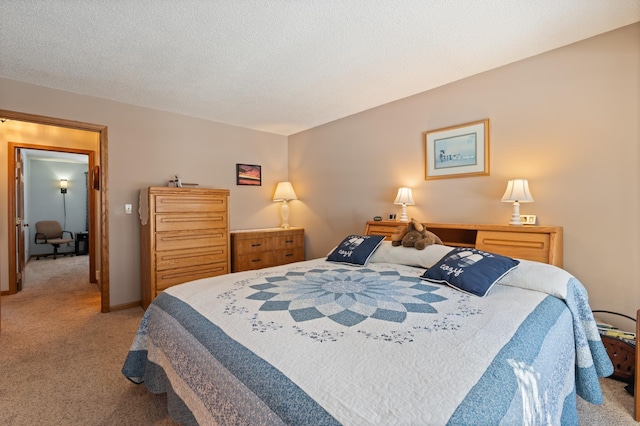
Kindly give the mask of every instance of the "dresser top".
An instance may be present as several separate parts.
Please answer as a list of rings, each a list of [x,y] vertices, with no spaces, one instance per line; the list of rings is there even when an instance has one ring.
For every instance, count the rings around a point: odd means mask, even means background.
[[[227,195],[229,195],[230,191],[229,189],[208,188],[200,187],[196,188],[190,187],[180,187],[182,188],[163,186],[149,186],[151,187],[142,188],[140,192],[150,192],[155,194],[159,193],[172,194],[172,193],[179,194],[206,194],[217,193]]]
[[[294,231],[303,230],[303,228],[299,227],[282,228],[278,227],[273,227],[275,228],[263,228],[249,229],[233,230],[229,231],[233,234],[238,233],[244,233],[265,232],[275,232],[290,231]]]

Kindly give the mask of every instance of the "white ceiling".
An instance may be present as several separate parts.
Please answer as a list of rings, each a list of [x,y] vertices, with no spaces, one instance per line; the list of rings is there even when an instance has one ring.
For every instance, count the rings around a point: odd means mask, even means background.
[[[72,163],[83,164],[88,164],[88,155],[53,151],[45,150],[23,149],[22,152],[26,157],[28,159],[32,159],[44,161],[48,161]]]
[[[3,0],[0,15],[0,76],[20,81],[284,135],[295,133],[337,119],[639,21],[640,0],[206,0]]]

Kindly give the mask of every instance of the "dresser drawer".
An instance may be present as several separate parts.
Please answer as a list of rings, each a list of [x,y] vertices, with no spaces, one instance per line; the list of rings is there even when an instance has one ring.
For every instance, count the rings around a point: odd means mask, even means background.
[[[299,261],[304,261],[304,248],[291,248],[287,249],[279,250],[274,252],[274,260],[276,265],[286,264]]]
[[[214,229],[223,228],[227,228],[227,216],[225,212],[214,212],[206,214],[192,213],[178,215],[172,214],[157,214],[155,220],[155,228],[156,232],[182,231]]]
[[[221,262],[219,263],[211,264],[158,271],[156,273],[156,291],[159,292],[174,285],[183,283],[198,279],[220,275],[228,273],[227,262]]]
[[[545,263],[549,263],[550,249],[550,235],[546,233],[510,232],[488,231],[477,231],[476,248],[484,251],[491,252],[511,257],[536,261]]]
[[[304,236],[303,232],[296,232],[298,233],[287,235],[282,235],[278,236],[273,239],[274,245],[273,249],[275,250],[296,248],[299,247],[303,247],[304,243]]]
[[[202,231],[191,231],[159,233],[155,233],[155,243],[156,251],[177,250],[182,249],[217,246],[227,244],[227,234],[226,229]]]
[[[233,268],[234,272],[239,271],[253,270],[271,266],[275,265],[274,260],[274,253],[270,251],[258,253],[253,254],[236,256],[234,259]]]
[[[259,253],[272,250],[274,249],[273,244],[274,241],[273,238],[266,238],[256,237],[254,238],[237,238],[235,241],[235,249],[238,254],[242,255],[246,255],[255,253]]]
[[[193,249],[176,250],[159,252],[155,253],[156,259],[156,271],[169,269],[173,269],[210,264],[225,261],[227,260],[227,245],[208,247]]]
[[[212,195],[186,194],[175,195],[169,194],[155,196],[155,213],[165,213],[214,212],[227,212],[227,196]]]

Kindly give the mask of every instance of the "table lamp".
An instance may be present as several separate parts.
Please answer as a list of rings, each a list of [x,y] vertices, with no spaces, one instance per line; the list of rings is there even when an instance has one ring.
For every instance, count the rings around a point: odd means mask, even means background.
[[[397,196],[394,202],[394,204],[398,205],[402,205],[402,210],[401,215],[399,221],[402,222],[409,222],[406,212],[406,205],[415,205],[414,201],[412,197],[412,189],[405,187],[401,187],[398,191]]]
[[[527,179],[514,179],[508,181],[508,186],[501,200],[503,202],[513,202],[513,207],[510,225],[518,226],[522,225],[519,208],[521,203],[530,203],[534,201],[530,192]]]
[[[288,201],[293,200],[297,200],[297,197],[293,188],[290,182],[278,182],[273,198],[273,202],[282,201],[282,205],[280,211],[282,221],[281,228],[287,229],[291,227],[288,222],[289,210]]]

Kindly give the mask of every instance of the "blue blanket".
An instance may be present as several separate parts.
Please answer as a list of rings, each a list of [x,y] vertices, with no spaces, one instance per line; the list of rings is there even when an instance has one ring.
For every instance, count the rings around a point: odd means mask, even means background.
[[[500,284],[538,291],[554,296],[564,301],[572,316],[576,355],[576,382],[577,394],[589,402],[599,405],[604,401],[597,377],[609,377],[613,372],[613,366],[602,343],[598,329],[588,299],[588,294],[582,283],[566,271],[557,267],[530,261],[522,260],[518,268],[501,280]]]

